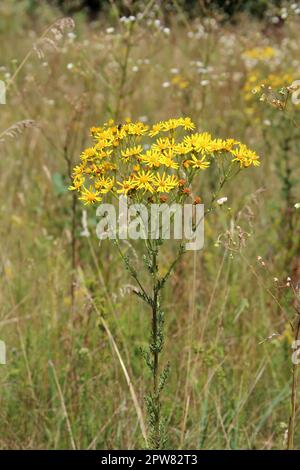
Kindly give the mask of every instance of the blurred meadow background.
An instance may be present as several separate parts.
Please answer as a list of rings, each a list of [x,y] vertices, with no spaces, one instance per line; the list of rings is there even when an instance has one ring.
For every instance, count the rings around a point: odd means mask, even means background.
[[[145,390],[149,377],[139,350],[147,342],[151,314],[131,292],[132,279],[120,263],[114,244],[97,240],[95,208],[82,206],[68,189],[71,171],[83,149],[91,145],[89,128],[112,118],[121,123],[128,117],[148,124],[173,117],[190,116],[199,129],[220,137],[240,139],[261,156],[261,166],[246,170],[220,194],[228,200],[205,220],[205,248],[199,252],[187,252],[176,268],[164,296],[167,336],[161,363],[171,362],[170,376],[164,392],[163,406],[168,428],[167,447],[174,449],[282,449],[286,447],[292,377],[291,346],[294,335],[300,265],[299,222],[299,107],[289,101],[289,110],[283,109],[285,88],[300,78],[300,5],[295,2],[124,1],[96,2],[59,2],[8,0],[0,3],[0,28],[1,40],[0,79],[7,84],[6,104],[0,105],[0,214],[0,339],[6,342],[8,364],[0,366],[0,447],[4,449],[135,449],[144,448]],[[203,172],[195,192],[205,202],[205,194],[215,187],[215,174]],[[128,254],[138,263],[138,244],[127,245]],[[299,412],[296,416],[295,448],[300,448]],[[175,241],[165,250],[163,262],[168,267]],[[261,83],[273,89],[262,95]]]

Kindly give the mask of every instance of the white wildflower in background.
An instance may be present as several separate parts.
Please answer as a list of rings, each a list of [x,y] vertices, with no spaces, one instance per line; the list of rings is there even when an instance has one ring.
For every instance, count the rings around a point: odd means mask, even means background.
[[[267,126],[271,126],[271,121],[269,119],[265,119],[263,122],[264,125]]]
[[[124,16],[120,18],[120,22],[126,24],[133,22],[136,20],[136,17],[132,15],[128,17]]]
[[[67,35],[68,38],[70,43],[73,43],[76,38],[76,34],[73,32],[69,32]]]
[[[225,196],[220,198],[216,201],[218,205],[222,205],[227,202],[228,198]]]

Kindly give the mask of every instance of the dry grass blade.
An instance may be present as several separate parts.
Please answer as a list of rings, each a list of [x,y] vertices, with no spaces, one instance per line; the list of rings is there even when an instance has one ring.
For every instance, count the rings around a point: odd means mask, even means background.
[[[8,90],[21,70],[28,60],[33,52],[36,52],[39,58],[41,59],[44,57],[43,46],[47,45],[49,49],[49,47],[53,49],[57,49],[57,44],[66,29],[74,29],[75,23],[73,19],[69,17],[65,17],[57,20],[48,28],[45,31],[38,40],[34,43],[32,47],[27,53],[22,61],[6,84],[6,92]],[[52,37],[48,37],[49,34]]]
[[[6,138],[14,138],[23,133],[25,129],[36,127],[38,127],[38,123],[37,122],[33,120],[28,119],[26,120],[20,121],[14,124],[8,128],[0,134],[0,144],[4,143]]]
[[[52,24],[48,29],[36,42],[33,46],[33,50],[37,53],[39,59],[43,59],[45,55],[44,52],[46,50],[53,50],[58,51],[58,45],[59,41],[63,38],[63,35],[66,30],[71,30],[75,28],[75,23],[73,19],[68,17],[57,20],[54,24]]]
[[[71,445],[73,450],[77,450],[73,434],[72,429],[67,410],[64,398],[60,385],[55,368],[53,363],[50,359],[49,362],[49,366],[51,367],[53,374],[54,379],[58,392],[61,403],[63,414],[66,420],[67,429],[69,434]]]
[[[125,376],[136,410],[138,417],[141,429],[142,434],[145,441],[146,445],[148,445],[145,423],[144,422],[142,411],[137,398],[133,385],[123,360],[120,354],[119,350],[104,318],[100,314],[100,319],[103,326],[108,336],[114,350],[117,356]]]
[[[112,347],[116,354],[119,361],[127,383],[136,411],[141,430],[144,439],[147,446],[148,446],[148,442],[146,428],[144,420],[142,411],[140,406],[130,377],[117,345],[111,332],[107,324],[96,305],[93,299],[86,289],[87,294],[95,309],[106,332],[112,346]]]

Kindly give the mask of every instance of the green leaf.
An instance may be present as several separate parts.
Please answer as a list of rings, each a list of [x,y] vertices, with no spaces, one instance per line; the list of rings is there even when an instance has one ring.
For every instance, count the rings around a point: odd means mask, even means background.
[[[59,196],[60,195],[65,194],[68,190],[68,188],[65,183],[63,175],[57,172],[54,172],[52,176],[52,180],[54,191],[55,194]]]

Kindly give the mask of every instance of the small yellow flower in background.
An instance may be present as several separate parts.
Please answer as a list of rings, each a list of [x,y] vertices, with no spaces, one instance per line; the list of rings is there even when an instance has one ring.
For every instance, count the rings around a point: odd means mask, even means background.
[[[255,73],[251,73],[248,75],[245,83],[243,89],[244,98],[246,102],[254,102],[259,103],[259,99],[257,97],[257,92],[262,91],[262,87],[269,89],[269,87],[273,90],[277,90],[282,88],[287,87],[295,80],[299,79],[299,72],[292,71],[288,71],[284,73],[274,73],[264,74],[261,70],[257,69]]]
[[[185,89],[189,87],[189,80],[184,77],[185,76],[179,75],[177,75],[173,77],[171,81],[172,85],[180,89]]]
[[[4,263],[4,273],[7,279],[8,280],[10,281],[13,277],[14,272],[13,269],[11,261],[8,258]]]
[[[270,46],[265,46],[267,47],[257,47],[244,51],[243,55],[245,58],[264,61],[262,60],[269,60],[277,56],[278,55],[278,51],[277,50]]]
[[[278,344],[276,345],[287,343],[289,346],[293,344],[294,339],[294,335],[292,325],[289,323],[291,322],[287,322],[284,327],[284,328],[283,332],[279,335],[277,336],[276,341],[273,342],[273,344]]]

